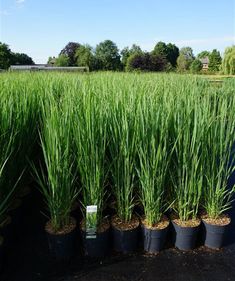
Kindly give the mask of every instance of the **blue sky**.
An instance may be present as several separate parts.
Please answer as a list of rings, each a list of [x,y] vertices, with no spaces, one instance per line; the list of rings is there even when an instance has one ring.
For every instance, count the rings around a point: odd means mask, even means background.
[[[57,55],[67,42],[72,41],[89,44],[93,46],[106,39],[111,39],[118,45],[119,49],[136,43],[146,50],[152,50],[157,41],[171,42],[180,47],[191,46],[196,54],[200,51],[216,48],[223,52],[226,46],[235,44],[235,0],[136,0],[40,0],[0,0],[0,41],[7,43],[13,51],[28,53],[37,63],[45,63],[50,55]]]

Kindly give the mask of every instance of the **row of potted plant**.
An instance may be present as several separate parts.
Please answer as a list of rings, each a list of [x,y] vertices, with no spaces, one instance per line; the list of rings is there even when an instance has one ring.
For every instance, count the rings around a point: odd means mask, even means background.
[[[75,223],[69,216],[76,197],[80,196],[83,214],[81,230],[86,253],[91,256],[105,253],[109,248],[108,243],[109,222],[105,214],[106,204],[111,193],[114,200],[112,206],[115,210],[111,220],[114,247],[117,251],[126,252],[135,250],[138,236],[139,219],[134,211],[137,205],[142,205],[141,224],[145,239],[144,246],[146,251],[155,252],[162,248],[169,221],[164,214],[171,209],[171,220],[175,234],[175,244],[179,249],[186,250],[194,248],[201,220],[206,229],[205,244],[213,248],[222,246],[223,232],[231,221],[224,213],[231,207],[233,190],[228,188],[227,181],[233,170],[230,159],[235,158],[232,148],[235,125],[233,115],[235,104],[231,95],[220,96],[209,89],[202,93],[186,91],[190,86],[188,82],[183,81],[183,89],[187,93],[172,94],[167,97],[149,93],[144,95],[141,91],[142,85],[137,85],[141,89],[129,89],[127,84],[113,88],[108,84],[107,89],[100,91],[89,83],[81,86],[79,95],[75,92],[60,97],[59,102],[52,97],[49,105],[44,107],[43,126],[41,137],[46,166],[41,183],[42,190],[47,200],[51,216],[50,229],[46,227],[47,232],[53,235],[53,239],[61,238],[69,230],[74,231]],[[53,226],[54,214],[60,223]],[[162,242],[159,236],[163,236]]]
[[[144,241],[144,249],[149,252],[159,251],[163,246],[167,231],[171,220],[176,248],[186,250],[194,247],[201,220],[206,229],[205,234],[205,244],[213,248],[222,246],[223,231],[231,223],[225,212],[231,207],[233,191],[227,184],[229,177],[233,171],[234,114],[235,104],[231,82],[220,89],[214,89],[202,79],[167,75],[97,74],[81,77],[58,75],[33,74],[30,78],[19,74],[15,89],[9,88],[3,83],[1,93],[14,102],[7,110],[4,118],[11,116],[13,125],[18,116],[23,116],[22,129],[18,123],[13,135],[17,135],[15,146],[11,145],[9,135],[3,144],[18,153],[2,155],[1,166],[4,171],[0,176],[2,191],[5,182],[10,178],[10,172],[14,170],[14,160],[21,158],[20,170],[27,166],[28,160],[33,161],[34,146],[37,129],[43,155],[43,159],[40,165],[32,164],[34,175],[38,182],[46,204],[50,218],[45,227],[52,254],[59,258],[70,257],[74,249],[73,241],[78,240],[77,228],[81,230],[85,253],[94,256],[107,253],[110,248],[109,239],[111,226],[113,235],[114,249],[125,253],[134,250],[138,241],[139,224],[141,225]],[[7,207],[17,179],[15,175],[6,197],[0,197],[5,218],[7,209],[3,199],[7,197]],[[78,200],[83,214],[81,222],[71,217]],[[6,170],[9,155],[13,160]],[[18,101],[21,92],[22,100]],[[0,137],[6,136],[4,132]]]

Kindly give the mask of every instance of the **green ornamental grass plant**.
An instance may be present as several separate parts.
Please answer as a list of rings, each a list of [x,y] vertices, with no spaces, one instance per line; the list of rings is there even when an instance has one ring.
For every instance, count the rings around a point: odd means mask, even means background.
[[[188,90],[183,96],[177,98],[176,108],[174,108],[174,116],[173,123],[175,139],[175,145],[172,172],[174,195],[175,202],[173,207],[181,222],[185,222],[197,218],[202,193],[203,183],[203,168],[202,164],[203,162],[202,147],[204,127],[203,106],[201,106],[201,96],[196,92]]]
[[[109,145],[109,151],[111,159],[111,171],[113,190],[116,200],[116,206],[117,216],[124,222],[131,222],[133,214],[133,209],[135,205],[134,201],[135,197],[134,192],[136,176],[136,170],[137,150],[139,138],[138,119],[137,115],[139,106],[138,95],[134,96],[134,90],[127,93],[124,83],[124,86],[117,88],[117,92],[110,97],[109,122],[109,133],[111,137]]]
[[[8,209],[11,203],[13,195],[17,185],[18,181],[14,182],[12,185],[8,185],[9,181],[7,170],[9,168],[8,164],[10,159],[14,159],[15,146],[14,148],[15,133],[11,125],[11,115],[12,109],[11,105],[9,101],[5,95],[5,92],[0,91],[0,105],[1,109],[0,114],[0,149],[1,147],[0,156],[0,226],[3,224],[6,218]]]
[[[235,101],[234,94],[227,92],[226,88],[223,88],[223,96],[221,92],[211,94],[208,99],[208,103],[210,108],[206,133],[203,153],[205,154],[204,169],[205,178],[204,185],[203,205],[207,214],[210,219],[218,219],[231,208],[233,199],[234,187],[228,185],[229,179],[234,170],[235,158],[234,138],[235,128],[235,120],[234,116],[235,108]]]
[[[63,106],[63,103],[59,104],[56,102],[53,96],[48,96],[48,103],[45,104],[43,108],[43,126],[40,138],[45,162],[45,169],[41,168],[41,174],[36,170],[36,174],[49,211],[50,219],[50,225],[52,232],[56,233],[62,231],[71,222],[70,217],[70,213],[74,202],[77,196],[77,190],[75,186],[75,178],[73,171],[74,160],[71,153],[71,131],[72,131],[70,113],[69,107]]]
[[[23,171],[25,171],[24,175],[21,178],[20,185],[24,185],[28,179],[25,177],[29,175],[29,171],[26,173],[30,166],[29,161],[32,157],[34,153],[35,145],[38,135],[38,127],[39,99],[41,95],[41,89],[38,76],[15,73],[8,76],[7,83],[2,85],[3,86],[2,90],[7,101],[8,105],[8,120],[12,133],[15,135],[14,140],[14,159],[11,157],[8,162],[7,172],[9,173],[7,177],[9,182],[5,184],[10,188],[19,178]],[[41,84],[43,84],[42,80]]]
[[[144,98],[141,104],[141,110],[139,111],[140,119],[140,138],[141,140],[138,148],[139,164],[137,170],[139,178],[140,190],[140,197],[144,210],[145,222],[149,228],[158,224],[163,218],[163,214],[170,206],[169,202],[166,201],[166,174],[168,167],[171,154],[169,150],[169,116],[164,109],[162,104],[152,96],[149,98]]]
[[[106,155],[107,143],[108,145],[106,106],[105,102],[102,97],[102,93],[97,94],[97,91],[91,86],[84,85],[82,88],[79,96],[75,94],[74,101],[73,124],[73,136],[78,173],[82,189],[82,203],[84,214],[86,211],[86,207],[93,205],[97,206],[97,214],[92,216],[90,215],[86,217],[88,226],[98,230],[104,219],[103,213],[106,203],[107,198],[105,188],[108,173],[107,168]]]
[[[181,220],[186,221],[197,217],[199,209],[205,208],[209,217],[217,218],[231,207],[233,193],[233,189],[228,187],[228,179],[234,170],[230,164],[233,160],[234,124],[235,101],[234,94],[234,78],[224,82],[219,88],[211,85],[203,78],[190,75],[164,74],[146,73],[142,74],[124,73],[90,73],[85,75],[70,73],[3,73],[0,75],[1,137],[1,162],[1,194],[9,194],[23,170],[28,166],[28,160],[32,161],[35,154],[35,142],[41,142],[44,159],[42,166],[42,175],[38,169],[37,174],[50,212],[50,216],[53,227],[56,231],[68,222],[71,207],[78,192],[74,179],[79,176],[83,205],[98,205],[97,225],[101,222],[107,198],[110,193],[106,185],[106,181],[111,186],[118,217],[124,222],[129,222],[132,218],[139,187],[140,194],[146,217],[151,225],[158,220],[166,208],[174,202],[172,206]],[[4,147],[7,135],[9,148]]]

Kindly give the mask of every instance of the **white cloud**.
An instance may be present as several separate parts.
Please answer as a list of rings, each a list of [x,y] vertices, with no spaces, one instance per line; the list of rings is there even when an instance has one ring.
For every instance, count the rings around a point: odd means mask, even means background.
[[[25,0],[16,0],[16,4],[21,4],[25,2]]]

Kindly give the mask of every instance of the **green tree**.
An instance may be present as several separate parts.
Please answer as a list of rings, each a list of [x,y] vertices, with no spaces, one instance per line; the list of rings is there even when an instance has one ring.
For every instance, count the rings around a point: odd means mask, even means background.
[[[100,69],[105,70],[120,70],[121,68],[121,63],[120,58],[119,51],[115,43],[110,40],[105,40],[97,45],[95,52],[95,58],[97,59],[99,66]]]
[[[142,54],[143,52],[139,46],[135,44],[134,43],[130,49],[128,48],[130,47],[125,47],[121,52],[121,59],[122,65],[125,70],[126,67],[128,58],[132,55],[135,54]]]
[[[166,44],[166,43],[159,41],[161,42],[158,42],[155,46],[153,51],[151,52],[155,55],[161,55],[163,57],[167,58],[168,54],[168,48]]]
[[[74,66],[76,63],[76,59],[75,55],[77,50],[80,46],[80,44],[76,42],[69,42],[61,51],[59,55],[59,56],[62,55],[66,55],[69,59],[69,64],[70,66]]]
[[[162,71],[166,70],[168,62],[167,61],[164,56],[158,55],[152,53],[144,52],[140,53],[135,53],[130,56],[127,61],[126,71]]]
[[[34,63],[33,59],[26,54],[22,53],[12,53],[11,60],[11,64],[18,65],[33,65]]]
[[[188,70],[189,66],[189,64],[186,58],[186,57],[182,54],[181,53],[177,59],[177,67],[180,72],[182,72]]]
[[[193,73],[199,73],[202,69],[203,65],[201,61],[199,59],[195,59],[191,64],[190,67],[190,71]]]
[[[166,59],[173,67],[175,67],[177,63],[177,59],[179,55],[179,50],[177,46],[171,43],[167,44],[163,42],[159,41],[155,46],[153,52],[152,50],[152,54],[156,55],[160,55],[161,57]]]
[[[222,64],[222,59],[220,53],[220,52],[215,49],[210,53],[209,58],[209,62],[208,69],[211,71],[218,71],[220,70],[221,62]]]
[[[179,71],[185,71],[189,70],[190,66],[194,59],[193,51],[191,47],[184,47],[180,49],[179,57],[177,59],[177,67]]]
[[[0,69],[6,69],[10,67],[12,58],[12,54],[10,49],[8,45],[4,43],[1,43],[0,41]]]
[[[63,67],[68,66],[70,65],[70,61],[69,57],[63,54],[60,55],[56,58],[55,63],[56,66],[60,66]]]
[[[146,62],[146,57],[144,53],[135,53],[131,55],[127,58],[126,67],[126,71],[142,71],[146,70],[147,67]]]
[[[47,64],[52,66],[55,65],[56,59],[55,57],[51,57],[51,55],[48,59]]]
[[[198,59],[203,59],[201,58],[209,57],[210,53],[210,52],[205,50],[205,51],[200,52],[197,56]]]
[[[232,46],[227,48],[226,48],[223,59],[222,64],[222,70],[224,74],[233,75],[235,75],[235,45]]]
[[[176,67],[177,63],[177,59],[179,55],[179,48],[174,44],[171,43],[167,44],[167,58],[168,62],[170,62],[173,67]]]
[[[78,67],[79,66],[84,66],[89,67],[90,70],[93,70],[94,68],[94,57],[92,49],[92,47],[88,45],[81,45],[77,50],[75,55]]]

